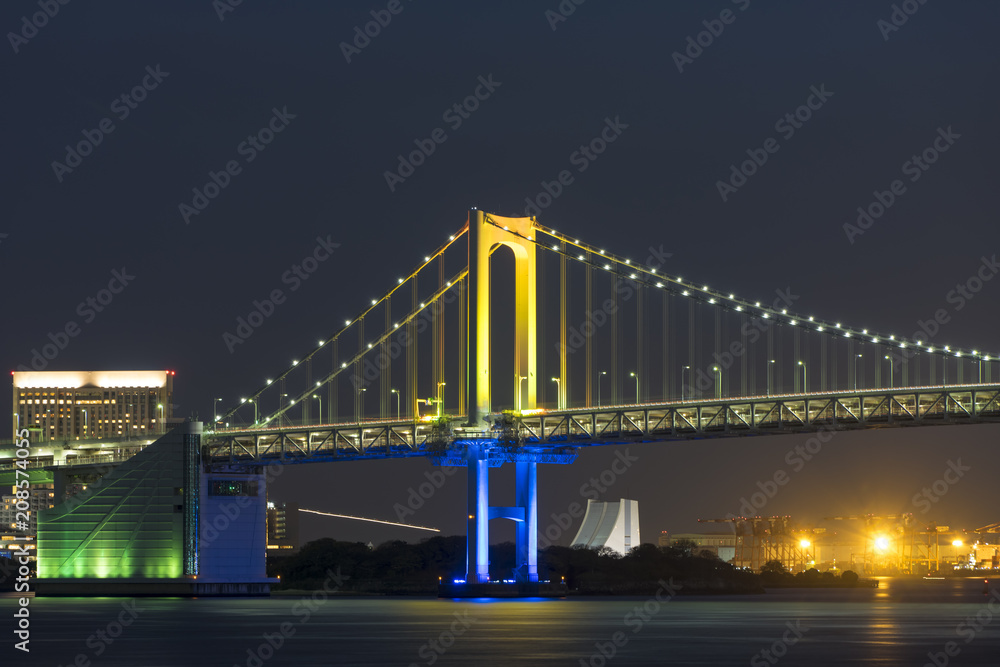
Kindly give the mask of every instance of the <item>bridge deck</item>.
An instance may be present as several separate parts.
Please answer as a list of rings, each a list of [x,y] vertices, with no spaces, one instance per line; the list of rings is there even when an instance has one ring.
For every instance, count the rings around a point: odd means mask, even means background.
[[[463,440],[498,439],[503,449],[554,458],[549,462],[563,462],[576,448],[632,442],[649,442],[838,430],[992,422],[1000,422],[1000,384],[974,384],[726,398],[719,400],[679,401],[551,410],[527,410],[515,418],[515,430],[502,433],[495,428],[468,429],[440,427],[436,421],[377,420],[349,423],[223,429],[205,433],[205,457],[215,462],[297,463],[428,456],[453,462]],[[452,423],[461,423],[464,417],[451,415]]]

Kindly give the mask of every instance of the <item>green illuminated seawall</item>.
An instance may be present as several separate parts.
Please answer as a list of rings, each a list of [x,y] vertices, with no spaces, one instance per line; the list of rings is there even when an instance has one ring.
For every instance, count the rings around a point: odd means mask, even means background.
[[[161,438],[93,484],[83,493],[40,514],[38,533],[38,574],[41,579],[83,578],[116,578],[149,579],[174,578],[196,573],[196,543],[186,533],[194,533],[189,523],[196,526],[198,509],[197,493],[184,493],[185,486],[192,483],[191,472],[198,467],[196,457],[201,424],[184,424]]]

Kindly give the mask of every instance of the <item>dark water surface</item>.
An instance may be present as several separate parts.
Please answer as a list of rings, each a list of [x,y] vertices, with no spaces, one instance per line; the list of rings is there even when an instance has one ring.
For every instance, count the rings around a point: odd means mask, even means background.
[[[1,665],[225,666],[240,665],[593,665],[928,665],[946,665],[1000,665],[1000,591],[991,583],[991,595],[983,595],[983,580],[921,580],[883,579],[879,589],[835,590],[786,589],[755,596],[647,598],[580,598],[533,600],[449,600],[406,598],[334,598],[305,602],[301,598],[241,599],[123,599],[41,598],[31,600],[31,654],[13,650],[15,599],[0,599]],[[270,635],[277,650],[268,645],[263,636]]]

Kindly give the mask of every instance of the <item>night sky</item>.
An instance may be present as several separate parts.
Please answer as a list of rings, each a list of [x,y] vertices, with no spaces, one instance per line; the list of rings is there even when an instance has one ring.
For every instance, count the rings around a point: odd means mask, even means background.
[[[541,222],[626,256],[645,257],[650,247],[668,250],[671,271],[761,300],[786,286],[800,296],[797,309],[883,331],[911,332],[941,307],[951,313],[939,341],[998,352],[1000,280],[988,282],[958,310],[947,295],[994,257],[998,249],[996,182],[1000,146],[996,1],[902,3],[912,16],[884,1],[768,4],[754,0],[699,2],[342,2],[71,2],[37,30],[22,20],[41,10],[34,1],[3,3],[4,208],[0,244],[6,299],[1,360],[13,371],[72,320],[82,328],[47,369],[175,369],[176,416],[210,415],[214,396],[231,405],[356,313],[462,225],[471,206],[515,217],[564,169],[574,180],[538,215]],[[638,498],[643,538],[695,528],[697,517],[724,516],[782,468],[791,479],[763,510],[805,523],[835,514],[915,512],[918,519],[969,529],[995,521],[998,425],[839,433],[801,470],[793,471],[784,458],[807,435],[629,446],[638,460],[601,499]],[[395,520],[394,508],[435,469],[423,459],[292,466],[270,487],[271,498],[321,510]],[[230,354],[221,336],[315,246],[319,236],[340,246],[243,345]],[[609,467],[620,447],[584,452],[575,465],[540,467],[540,528],[583,497],[580,486]],[[457,473],[408,522],[464,533],[464,472]],[[354,540],[419,539],[427,534],[307,515],[302,521],[304,540],[325,536]],[[411,176],[388,184],[385,173],[439,127],[446,138]],[[911,499],[958,460],[970,469],[926,514]],[[77,306],[106,287],[115,270],[135,277],[104,309],[89,316]],[[898,179],[901,186],[887,210],[863,230],[844,229]],[[602,154],[582,164],[576,152],[611,123],[620,133]],[[768,157],[739,187],[719,189],[747,154]],[[446,111],[478,89],[485,98],[466,119]],[[495,505],[512,495],[512,469],[495,474]],[[905,164],[936,142],[945,149],[931,165]],[[374,13],[389,23],[367,40],[356,37]],[[212,171],[225,186],[211,200],[198,201]],[[269,124],[278,131],[266,146],[243,142]],[[780,121],[811,102],[805,122]],[[494,539],[512,539],[510,527],[495,526]],[[142,101],[120,99],[138,85]],[[83,141],[85,156],[66,155]]]

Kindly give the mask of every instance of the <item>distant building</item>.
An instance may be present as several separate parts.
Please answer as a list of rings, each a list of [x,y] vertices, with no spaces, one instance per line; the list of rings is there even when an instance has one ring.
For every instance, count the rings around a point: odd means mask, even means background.
[[[152,370],[144,371],[13,371],[13,413],[15,417],[15,431],[29,429],[29,439],[33,445],[41,441],[69,441],[93,439],[155,436],[165,432],[164,424],[172,418],[173,371]]]
[[[298,516],[299,508],[296,503],[280,503],[268,502],[266,514],[267,532],[267,548],[269,552],[289,554],[297,552],[299,547],[299,525]]]
[[[674,546],[681,541],[694,542],[696,546],[695,555],[699,555],[703,551],[709,551],[725,562],[732,562],[736,555],[736,548],[737,538],[733,533],[712,532],[714,533],[680,533],[672,535],[669,539],[670,546]]]
[[[15,469],[0,472],[0,531],[0,551],[7,552],[20,548],[25,542],[23,538],[27,538],[29,552],[34,550],[37,531],[39,511],[53,507],[55,503],[53,477],[52,472],[32,469],[28,471],[29,498],[21,500],[15,495],[18,489]],[[22,526],[18,527],[20,513],[27,514],[28,521]]]
[[[671,546],[670,535],[668,531],[661,531],[658,540],[658,546],[662,548]]]
[[[588,500],[587,510],[580,528],[570,546],[585,546],[591,548],[607,547],[623,555],[631,549],[641,544],[639,528],[638,501],[622,499],[617,502],[599,502]]]

